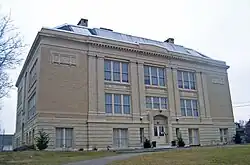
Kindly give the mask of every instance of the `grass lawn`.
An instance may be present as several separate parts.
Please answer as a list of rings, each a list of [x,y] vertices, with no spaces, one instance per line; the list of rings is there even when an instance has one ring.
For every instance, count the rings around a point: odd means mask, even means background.
[[[59,165],[59,164],[71,162],[97,158],[100,157],[115,155],[115,153],[113,152],[65,152],[35,151],[25,151],[23,152],[0,152],[0,165]]]
[[[181,150],[175,150],[169,151],[150,154],[136,157],[132,157],[131,159],[122,161],[113,162],[111,165],[250,165],[250,145],[240,145],[242,146],[238,146],[216,147],[208,147],[196,148]]]

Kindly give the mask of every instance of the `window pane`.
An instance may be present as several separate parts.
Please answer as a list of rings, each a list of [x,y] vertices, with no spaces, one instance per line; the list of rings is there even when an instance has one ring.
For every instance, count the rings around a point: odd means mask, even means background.
[[[111,61],[109,60],[105,60],[104,63],[104,70],[107,71],[111,71]]]
[[[122,82],[128,82],[128,63],[122,63]]]
[[[159,109],[160,108],[159,97],[153,97],[153,108],[155,109]]]
[[[191,100],[186,100],[187,114],[187,116],[192,116],[192,111]]]
[[[151,67],[151,71],[152,81],[152,85],[158,85],[157,71],[157,68],[155,67]]]
[[[178,80],[182,80],[182,73],[183,72],[179,71],[177,73]]]
[[[130,114],[130,106],[125,105],[127,106],[125,106],[124,104],[123,108],[124,114]]]
[[[128,73],[128,63],[122,63],[122,73]]]
[[[149,72],[149,67],[148,66],[144,66],[144,76],[149,76],[150,75]]]
[[[188,72],[183,72],[184,81],[189,81],[188,76]]]
[[[167,109],[167,98],[161,98],[161,109]]]
[[[161,86],[165,86],[165,78],[159,78],[159,85]]]
[[[150,76],[144,76],[144,83],[148,85],[150,85]]]
[[[126,105],[130,105],[130,96],[128,95],[123,95],[123,104]]]
[[[148,108],[152,109],[152,106],[151,97],[146,97],[146,108]]]
[[[113,80],[116,81],[120,81],[120,62],[118,62],[114,61],[113,64]]]
[[[165,76],[164,72],[164,68],[158,68],[159,73],[159,77],[160,77],[164,78]]]
[[[178,80],[178,86],[179,88],[183,88],[183,81],[182,80]]]
[[[182,116],[186,116],[186,112],[185,108],[181,108],[181,114]]]
[[[195,89],[195,82],[190,82],[190,89],[196,90]]]
[[[189,89],[189,81],[184,81],[184,87],[185,89]]]
[[[105,76],[105,80],[110,81],[111,81],[111,71],[105,71],[105,75],[103,76]]]
[[[153,77],[152,75],[152,85],[158,85],[158,81],[157,77]]]
[[[181,99],[180,102],[181,110],[181,114],[182,116],[186,116],[185,102],[185,100]]]
[[[122,82],[128,82],[128,73],[123,73],[122,76]]]
[[[105,112],[108,113],[112,113],[112,94],[105,94]]]
[[[190,81],[194,81],[195,83],[195,74],[191,72],[189,73],[190,79]]]
[[[113,80],[116,81],[120,82],[120,73],[118,72],[119,73],[113,72]]]
[[[192,104],[194,109],[197,109],[197,100],[192,100]]]
[[[123,95],[123,108],[124,114],[130,114],[130,96],[128,95]]]
[[[197,100],[192,100],[193,110],[193,114],[196,118],[197,117],[199,116],[198,111],[197,104]]]
[[[164,133],[165,131],[163,126],[159,126],[159,136],[164,136]]]
[[[121,106],[121,95],[114,94],[114,113],[122,113]]]

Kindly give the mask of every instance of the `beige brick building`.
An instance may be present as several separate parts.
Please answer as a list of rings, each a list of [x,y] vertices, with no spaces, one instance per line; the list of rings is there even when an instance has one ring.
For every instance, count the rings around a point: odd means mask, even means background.
[[[43,28],[39,31],[31,48],[16,84],[18,91],[17,116],[15,139],[15,146],[19,146],[23,143],[31,144],[37,131],[43,129],[50,134],[51,141],[48,149],[56,149],[67,148],[72,149],[87,148],[92,149],[92,147],[103,148],[110,146],[114,148],[127,148],[140,147],[145,137],[157,142],[157,145],[169,145],[177,136],[180,132],[186,144],[195,145],[209,145],[215,142],[226,142],[230,141],[235,132],[235,128],[227,72],[228,67],[225,62],[212,59],[194,50],[175,44],[174,39],[170,38],[163,42],[138,37],[115,32],[109,29],[101,28],[89,28],[87,20],[83,19],[76,25],[67,24],[53,28]]]

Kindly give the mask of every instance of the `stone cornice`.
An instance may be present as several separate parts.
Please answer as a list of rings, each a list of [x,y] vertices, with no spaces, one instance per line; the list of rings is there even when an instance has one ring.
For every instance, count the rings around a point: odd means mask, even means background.
[[[68,32],[66,31],[60,31],[53,29],[48,29],[44,28],[40,31],[39,31],[31,47],[29,52],[22,69],[16,82],[17,87],[31,58],[39,44],[41,36],[54,38],[72,41],[81,42],[97,47],[116,49],[120,51],[130,52],[134,52],[145,56],[159,56],[164,57],[170,60],[173,59],[199,63],[202,64],[226,69],[230,68],[224,62],[211,59],[205,59],[197,57],[193,57],[186,55],[178,53],[166,51],[163,51],[162,48],[153,50],[141,49],[140,44],[132,43],[128,43],[120,41],[116,41],[111,39],[103,38],[96,36],[86,36]],[[151,47],[155,47],[153,46],[151,45]]]

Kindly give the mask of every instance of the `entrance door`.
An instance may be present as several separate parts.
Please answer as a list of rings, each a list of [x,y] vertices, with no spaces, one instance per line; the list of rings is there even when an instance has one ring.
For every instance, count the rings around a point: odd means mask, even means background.
[[[114,128],[113,131],[113,144],[114,148],[127,148],[128,146],[128,129],[126,128]]]
[[[159,143],[162,144],[166,143],[166,139],[165,126],[163,125],[154,125],[154,132],[153,141],[156,141],[158,145]]]
[[[167,125],[167,118],[165,116],[157,115],[159,116],[155,116],[154,119],[153,132],[152,141],[156,141],[157,144],[166,144],[167,142],[167,129],[166,131]]]

